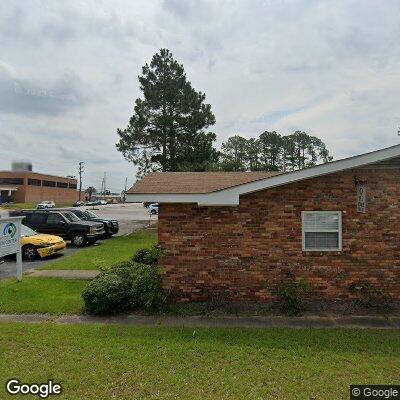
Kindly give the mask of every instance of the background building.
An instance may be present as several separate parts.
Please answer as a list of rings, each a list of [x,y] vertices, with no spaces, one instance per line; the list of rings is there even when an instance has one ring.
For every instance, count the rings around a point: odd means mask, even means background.
[[[0,171],[0,203],[5,203],[9,202],[20,203],[40,202],[46,200],[51,200],[57,202],[75,202],[78,198],[77,183],[77,179],[44,174],[23,170],[19,171]]]

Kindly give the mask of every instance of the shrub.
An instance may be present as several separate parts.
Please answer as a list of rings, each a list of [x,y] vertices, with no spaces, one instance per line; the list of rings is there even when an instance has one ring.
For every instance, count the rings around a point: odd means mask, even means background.
[[[116,274],[114,273],[103,273],[89,283],[82,295],[88,312],[95,314],[107,314],[125,311],[131,307],[131,302],[129,290],[130,288],[128,282]]]
[[[159,271],[152,266],[136,263],[132,261],[128,261],[115,264],[91,281],[83,293],[83,298],[88,312],[95,314],[109,314],[121,312],[135,308],[141,308],[148,309],[153,308],[160,304],[162,299],[161,278]]]
[[[106,273],[112,273],[117,275],[123,279],[129,281],[135,268],[137,264],[135,262],[131,261],[124,261],[115,264],[111,266],[108,270],[104,271]]]
[[[390,295],[385,293],[381,290],[377,288],[371,283],[367,281],[357,281],[359,282],[354,282],[350,285],[349,289],[351,293],[357,295],[356,301],[360,306],[370,308],[375,308],[383,310],[389,310],[392,306],[392,299]]]
[[[141,264],[137,264],[131,276],[131,298],[135,305],[135,306],[147,309],[153,308],[159,305],[162,299],[161,282],[161,277],[157,269],[147,265]]]
[[[277,293],[280,298],[281,302],[281,311],[287,315],[292,316],[299,315],[304,308],[304,296],[310,289],[308,282],[304,279],[297,281],[292,273],[289,273],[289,281],[280,284],[277,288]]]
[[[161,251],[159,247],[157,245],[151,246],[153,247],[139,249],[135,254],[132,259],[135,262],[139,263],[153,266],[157,266],[161,255]]]

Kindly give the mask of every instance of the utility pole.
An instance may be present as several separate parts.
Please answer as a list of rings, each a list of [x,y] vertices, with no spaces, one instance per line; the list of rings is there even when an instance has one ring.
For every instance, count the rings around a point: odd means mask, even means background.
[[[82,184],[82,180],[83,166],[84,162],[82,161],[80,161],[79,164],[79,201],[81,201]]]
[[[125,185],[123,199],[124,204],[126,201],[126,197],[127,185],[127,181],[128,177],[126,177],[125,181]]]
[[[103,198],[105,201],[106,191],[106,172],[104,172],[104,187]]]

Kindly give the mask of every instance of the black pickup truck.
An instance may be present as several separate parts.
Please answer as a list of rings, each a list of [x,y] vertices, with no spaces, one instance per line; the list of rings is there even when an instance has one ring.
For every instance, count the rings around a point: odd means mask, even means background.
[[[62,209],[57,209],[63,211],[69,211],[73,213],[80,219],[86,221],[92,221],[102,223],[104,227],[105,233],[105,237],[110,237],[113,235],[118,233],[119,229],[119,225],[117,220],[101,218],[90,210],[81,209],[77,208],[66,208]]]
[[[102,223],[80,220],[76,215],[69,211],[37,210],[21,210],[9,213],[13,216],[18,215],[26,216],[22,223],[27,226],[41,233],[52,234],[59,236],[71,241],[74,246],[82,247],[88,244],[92,244],[103,237],[105,233],[104,228]]]

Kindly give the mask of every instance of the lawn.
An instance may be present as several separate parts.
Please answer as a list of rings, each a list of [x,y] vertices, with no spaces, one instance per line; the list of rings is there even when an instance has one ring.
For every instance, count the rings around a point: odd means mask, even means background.
[[[138,231],[128,236],[114,237],[101,242],[93,246],[88,247],[68,256],[63,257],[53,263],[46,264],[43,269],[95,270],[108,267],[114,263],[130,259],[137,250],[144,247],[149,247],[157,241],[157,228],[151,228],[144,230]]]
[[[297,399],[336,400],[349,398],[349,385],[353,383],[396,383],[400,374],[400,336],[397,330],[311,330],[277,329],[260,330],[240,329],[205,329],[84,325],[30,324],[2,323],[0,327],[0,391],[4,391],[4,383],[8,378],[17,377],[24,382],[43,382],[50,378],[63,384],[63,398],[68,399],[240,399],[269,399],[280,400]]]
[[[37,278],[26,276],[22,282],[18,282],[14,279],[0,281],[0,312],[5,313],[46,313],[59,315],[62,314],[78,314],[82,312],[84,304],[82,299],[81,294],[88,282],[81,280],[65,280],[57,278]]]
[[[81,314],[84,306],[81,295],[88,282],[83,280],[70,280],[58,278],[31,277],[28,275],[23,278],[22,282],[18,282],[14,279],[0,281],[0,312],[7,313],[45,313],[57,315],[64,314]],[[78,270],[106,268],[114,263],[131,258],[137,249],[150,246],[158,240],[155,228],[136,232],[128,236],[112,238],[107,240],[96,246],[89,247],[45,266],[46,269],[74,269]]]

